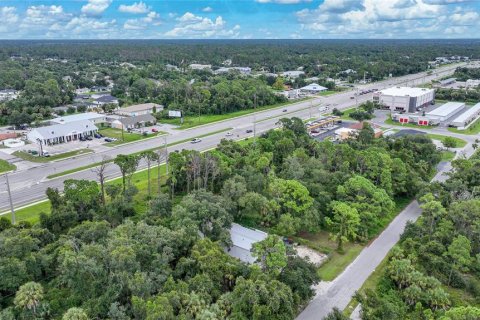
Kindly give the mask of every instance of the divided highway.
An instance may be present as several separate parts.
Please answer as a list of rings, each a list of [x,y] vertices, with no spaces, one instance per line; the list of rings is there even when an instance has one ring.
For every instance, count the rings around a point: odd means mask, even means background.
[[[45,190],[49,187],[62,189],[64,179],[97,179],[93,171],[88,169],[53,179],[47,179],[47,176],[102,161],[105,156],[112,158],[119,154],[128,154],[138,152],[155,147],[160,147],[164,144],[165,136],[161,136],[113,148],[107,151],[85,155],[50,163],[40,164],[27,170],[19,170],[9,174],[9,179],[13,202],[16,208],[41,200],[45,198]],[[168,145],[174,143],[202,135],[232,128],[233,139],[242,139],[252,137],[251,133],[246,133],[246,129],[253,129],[255,123],[257,134],[275,127],[278,120],[283,117],[298,117],[304,119],[319,116],[318,106],[327,106],[331,109],[336,108],[341,110],[349,108],[370,99],[372,94],[359,96],[358,101],[351,98],[355,91],[349,91],[333,95],[311,99],[285,106],[202,126],[186,130],[181,130],[166,137]],[[435,70],[431,75],[424,72],[356,87],[359,91],[372,88],[381,89],[396,85],[405,85],[412,86],[417,85],[452,74],[457,65]],[[188,142],[180,143],[168,148],[169,152],[184,149],[205,150],[213,148],[225,137],[225,132],[215,134],[202,138],[202,142],[195,144]],[[8,195],[4,176],[0,181],[0,212],[6,212],[9,208]],[[109,179],[119,177],[120,173],[116,166],[112,164],[107,168],[107,175]],[[287,113],[283,113],[283,109],[288,109]],[[145,165],[141,164],[140,169]]]

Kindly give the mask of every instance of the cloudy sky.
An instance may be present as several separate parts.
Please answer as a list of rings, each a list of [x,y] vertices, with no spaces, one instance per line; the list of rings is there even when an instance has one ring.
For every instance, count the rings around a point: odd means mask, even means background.
[[[312,38],[316,39],[329,38],[478,38],[480,34],[480,0],[209,0],[69,0],[65,1],[29,0],[0,0],[0,39],[91,39],[148,38],[167,39],[233,38],[245,39],[254,38]]]

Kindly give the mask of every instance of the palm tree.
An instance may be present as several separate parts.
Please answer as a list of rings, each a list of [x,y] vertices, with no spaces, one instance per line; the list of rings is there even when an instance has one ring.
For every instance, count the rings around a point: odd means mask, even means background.
[[[37,309],[41,302],[44,296],[43,288],[41,284],[31,281],[33,282],[28,282],[21,286],[18,290],[14,299],[14,303],[17,308],[30,311],[35,314]]]

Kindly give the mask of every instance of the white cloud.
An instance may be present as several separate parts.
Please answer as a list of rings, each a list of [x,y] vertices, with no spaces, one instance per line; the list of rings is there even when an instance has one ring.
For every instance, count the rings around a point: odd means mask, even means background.
[[[17,22],[19,18],[16,12],[16,8],[14,7],[0,7],[0,21],[2,21],[2,24],[8,24],[15,23]],[[1,23],[0,25],[1,27]]]
[[[131,30],[139,30],[146,29],[150,26],[157,26],[161,24],[160,17],[160,15],[154,11],[150,11],[145,17],[137,19],[129,19],[123,24],[124,29]]]
[[[469,11],[470,12],[460,13],[456,13],[451,16],[451,21],[456,24],[463,24],[461,25],[470,24],[476,22],[479,20],[479,15],[477,12]]]
[[[268,3],[285,4],[296,4],[304,2],[311,2],[311,0],[255,0],[256,2],[261,3]]]
[[[25,15],[19,26],[22,29],[28,30],[33,33],[41,32],[43,30],[39,27],[48,27],[60,23],[68,21],[71,17],[71,15],[64,12],[63,7],[54,5],[49,6],[43,5],[37,6],[31,6],[26,9]]]
[[[110,5],[112,1],[113,0],[88,0],[88,3],[81,8],[81,12],[87,15],[94,16],[98,16],[102,14]]]
[[[214,9],[208,6],[206,7],[205,7],[201,10],[204,12],[212,12],[213,10]]]
[[[119,10],[120,12],[136,14],[141,14],[149,12],[150,9],[144,2],[140,1],[141,2],[136,2],[131,5],[125,5],[123,4],[119,6]]]
[[[227,29],[225,20],[220,15],[213,20],[205,17],[197,16],[187,11],[183,16],[177,18],[177,23],[173,29],[165,33],[165,36],[169,37],[206,38],[231,37],[238,37],[240,28],[240,26],[236,25],[231,29]]]

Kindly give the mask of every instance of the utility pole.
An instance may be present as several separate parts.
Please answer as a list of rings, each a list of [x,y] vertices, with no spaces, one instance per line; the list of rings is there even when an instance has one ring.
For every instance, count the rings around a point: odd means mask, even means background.
[[[122,142],[124,142],[124,125],[122,121]]]
[[[37,138],[37,142],[39,143],[40,148],[40,152],[39,156],[43,156],[43,152],[42,141],[41,139]]]
[[[168,149],[167,140],[167,136],[165,136],[164,139],[164,146],[166,169],[166,174],[168,177],[169,171],[168,154],[168,150],[167,147]]]
[[[15,212],[12,199],[10,186],[9,184],[8,175],[9,174],[5,173],[6,184],[9,198],[11,213],[11,220],[12,224],[15,224],[16,222],[15,216]]]

